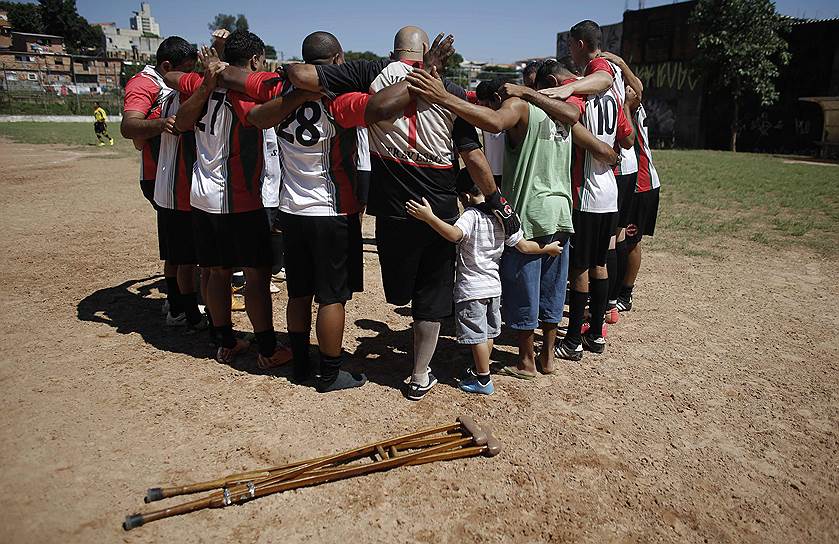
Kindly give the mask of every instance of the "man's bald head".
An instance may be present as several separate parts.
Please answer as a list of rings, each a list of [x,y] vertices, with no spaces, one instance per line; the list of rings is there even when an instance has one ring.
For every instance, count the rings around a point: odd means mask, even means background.
[[[302,46],[302,53],[304,61],[309,64],[330,64],[343,62],[343,50],[338,40],[333,34],[323,31],[317,31],[307,36],[304,40]],[[336,60],[340,58],[340,62]]]
[[[396,34],[394,40],[394,47],[392,55],[394,59],[422,60],[424,51],[430,47],[429,39],[427,33],[419,27],[413,26],[407,26],[400,29]]]

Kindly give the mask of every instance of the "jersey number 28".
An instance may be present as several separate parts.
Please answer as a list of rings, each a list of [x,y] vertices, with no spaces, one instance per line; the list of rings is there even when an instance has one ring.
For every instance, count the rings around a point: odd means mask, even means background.
[[[304,103],[299,107],[294,115],[290,115],[277,129],[277,134],[289,143],[294,144],[296,139],[297,143],[307,147],[315,145],[321,139],[321,134],[316,124],[320,119],[322,114],[320,105],[314,102],[309,101]],[[287,130],[296,119],[298,125],[293,133]]]

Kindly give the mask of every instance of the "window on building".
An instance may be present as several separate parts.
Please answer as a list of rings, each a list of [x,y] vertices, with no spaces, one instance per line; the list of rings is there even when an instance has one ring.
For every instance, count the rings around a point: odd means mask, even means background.
[[[56,57],[55,60],[55,64],[59,65],[63,65],[64,63],[64,59],[59,57]]]
[[[37,76],[37,74],[33,73],[27,73],[27,79],[31,81],[34,81],[38,79]]]

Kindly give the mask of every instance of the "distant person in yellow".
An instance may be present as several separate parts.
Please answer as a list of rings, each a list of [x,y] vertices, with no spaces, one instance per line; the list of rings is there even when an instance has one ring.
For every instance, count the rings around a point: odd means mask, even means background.
[[[95,121],[94,124],[94,128],[99,146],[104,146],[106,139],[110,146],[114,145],[114,140],[109,135],[107,127],[107,115],[105,111],[101,106],[99,102],[95,102],[96,107],[93,113]]]

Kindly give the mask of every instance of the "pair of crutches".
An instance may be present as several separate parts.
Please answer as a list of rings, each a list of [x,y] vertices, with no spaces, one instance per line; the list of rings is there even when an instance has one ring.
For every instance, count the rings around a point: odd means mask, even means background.
[[[349,478],[402,466],[412,465],[484,455],[490,457],[497,455],[501,449],[500,443],[492,434],[490,428],[481,428],[469,416],[460,416],[455,423],[427,429],[374,443],[333,455],[299,461],[284,465],[228,475],[214,480],[181,486],[149,489],[144,500],[148,503],[182,495],[211,491],[207,496],[163,509],[142,514],[134,514],[126,517],[122,527],[127,531],[150,522],[207,508],[221,508],[279,492]]]

